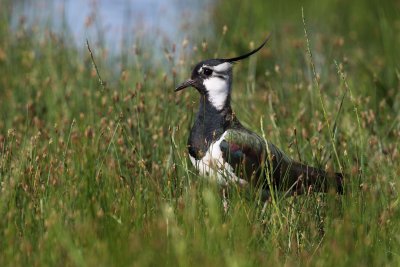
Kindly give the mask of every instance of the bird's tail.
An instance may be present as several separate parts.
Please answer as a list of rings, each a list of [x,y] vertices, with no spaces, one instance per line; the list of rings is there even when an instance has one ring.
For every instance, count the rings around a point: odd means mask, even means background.
[[[306,193],[310,191],[323,192],[327,192],[333,189],[339,194],[343,194],[343,175],[340,173],[332,173],[300,163],[296,162],[291,162],[291,164],[287,166],[281,166],[280,171],[280,180],[277,185],[282,189],[294,193],[301,194]]]

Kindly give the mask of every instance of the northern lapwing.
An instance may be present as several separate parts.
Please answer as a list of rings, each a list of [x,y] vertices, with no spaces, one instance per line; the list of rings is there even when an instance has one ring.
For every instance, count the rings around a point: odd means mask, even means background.
[[[188,139],[188,149],[190,160],[198,172],[203,176],[216,178],[219,183],[225,184],[232,182],[242,185],[251,185],[264,190],[268,194],[271,188],[280,191],[299,194],[310,191],[325,192],[332,187],[339,193],[343,193],[343,176],[339,173],[332,173],[297,162],[285,154],[276,146],[243,126],[231,108],[231,98],[233,77],[232,72],[233,63],[249,57],[261,49],[268,41],[269,35],[262,44],[252,51],[243,55],[226,59],[208,59],[197,64],[192,71],[191,78],[176,87],[176,92],[188,87],[194,87],[200,94],[200,102],[198,111]]]

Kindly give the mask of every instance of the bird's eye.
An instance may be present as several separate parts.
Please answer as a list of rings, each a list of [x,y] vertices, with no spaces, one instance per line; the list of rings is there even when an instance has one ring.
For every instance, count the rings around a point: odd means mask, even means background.
[[[213,73],[213,70],[208,68],[204,68],[203,71],[204,75],[209,76]]]

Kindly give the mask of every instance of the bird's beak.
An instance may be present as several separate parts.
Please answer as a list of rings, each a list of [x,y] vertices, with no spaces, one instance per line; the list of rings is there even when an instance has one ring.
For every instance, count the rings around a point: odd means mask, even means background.
[[[186,88],[194,85],[195,81],[191,79],[188,79],[177,87],[176,86],[175,92],[179,91]]]

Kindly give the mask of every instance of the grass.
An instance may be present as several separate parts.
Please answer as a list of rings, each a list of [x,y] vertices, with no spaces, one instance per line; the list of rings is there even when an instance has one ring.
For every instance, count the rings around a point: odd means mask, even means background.
[[[101,44],[90,43],[99,73],[106,84],[101,85],[87,48],[77,49],[65,36],[20,24],[14,32],[10,30],[10,12],[5,8],[0,11],[0,238],[0,266],[7,266],[165,266],[255,266],[259,265],[356,266],[397,266],[400,261],[400,210],[399,203],[400,145],[399,98],[400,80],[398,47],[400,40],[399,6],[389,1],[377,4],[372,1],[330,2],[319,4],[309,1],[300,4],[295,1],[279,5],[234,0],[229,2],[218,1],[213,11],[214,38],[202,43],[202,36],[189,35],[184,43],[178,41],[175,49],[165,42],[164,58],[152,57],[151,45],[139,40],[134,50],[126,50],[119,56],[110,56]],[[323,168],[339,170],[340,164],[346,174],[346,191],[343,196],[314,194],[291,198],[277,198],[274,205],[262,203],[233,189],[229,194],[229,209],[224,213],[219,188],[196,174],[187,157],[186,141],[197,104],[197,93],[191,90],[178,94],[173,93],[174,86],[189,75],[191,66],[199,60],[215,56],[232,56],[248,50],[252,41],[256,46],[269,30],[273,32],[271,42],[256,56],[235,66],[233,106],[240,119],[251,128],[282,148],[292,157]],[[305,26],[302,22],[301,10],[303,4]],[[336,120],[337,130],[331,133]]]

